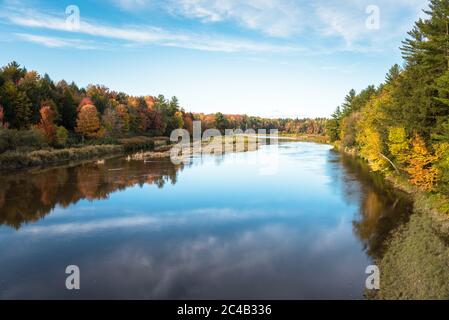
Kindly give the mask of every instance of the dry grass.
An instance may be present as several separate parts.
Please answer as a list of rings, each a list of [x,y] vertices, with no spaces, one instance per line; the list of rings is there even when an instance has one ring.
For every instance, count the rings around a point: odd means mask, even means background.
[[[123,153],[125,149],[121,146],[113,145],[101,145],[97,146],[87,146],[78,148],[60,149],[51,149],[34,151],[26,153],[14,151],[6,152],[0,155],[0,169],[6,170],[11,169],[19,169],[23,168],[57,164],[66,161],[74,161],[94,158],[106,155],[116,154],[118,155]]]

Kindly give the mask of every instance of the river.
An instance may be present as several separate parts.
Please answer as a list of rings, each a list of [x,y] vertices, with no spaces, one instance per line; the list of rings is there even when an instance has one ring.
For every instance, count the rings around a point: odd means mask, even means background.
[[[0,181],[0,298],[125,299],[363,299],[365,295],[366,268],[385,253],[388,236],[408,221],[412,208],[407,197],[391,189],[380,176],[371,173],[361,161],[335,152],[327,145],[289,141],[275,145],[266,145],[255,151],[212,156],[195,156],[190,164],[174,165],[169,160],[129,161],[124,158],[109,159],[102,163],[88,163],[51,169],[2,174]],[[68,291],[65,286],[67,265],[77,265],[80,271],[80,290]]]

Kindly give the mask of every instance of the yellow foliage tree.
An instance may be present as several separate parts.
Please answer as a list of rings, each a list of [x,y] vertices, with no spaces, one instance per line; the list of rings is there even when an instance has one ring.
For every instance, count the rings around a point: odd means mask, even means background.
[[[357,144],[360,148],[360,155],[368,161],[373,171],[379,171],[388,167],[388,163],[389,161],[383,153],[384,147],[381,134],[378,129],[380,127],[379,122],[383,121],[385,117],[382,106],[390,99],[389,91],[385,90],[378,95],[372,98],[362,110],[362,115],[360,120],[357,125],[357,129],[356,140]]]
[[[412,151],[410,155],[409,163],[406,169],[410,176],[410,182],[423,190],[428,191],[432,190],[436,184],[439,173],[439,169],[432,165],[439,159],[436,155],[432,155],[428,150],[423,139],[418,135],[416,135],[412,142]]]
[[[183,128],[184,125],[183,114],[181,111],[177,111],[179,112],[176,112],[174,118],[175,124],[177,127],[178,128]]]
[[[387,162],[382,155],[382,141],[379,133],[372,128],[368,127],[358,134],[357,139],[358,143],[360,146],[360,153],[362,157],[366,159],[369,163],[373,171],[379,171],[383,169],[387,166]]]
[[[408,162],[409,158],[410,151],[410,147],[406,132],[403,127],[394,127],[389,129],[388,140],[388,147],[391,153],[399,163],[399,164],[404,165]]]
[[[89,139],[101,137],[103,134],[103,130],[101,130],[100,121],[96,107],[93,105],[84,105],[80,110],[77,121],[76,132],[80,133],[85,137]]]

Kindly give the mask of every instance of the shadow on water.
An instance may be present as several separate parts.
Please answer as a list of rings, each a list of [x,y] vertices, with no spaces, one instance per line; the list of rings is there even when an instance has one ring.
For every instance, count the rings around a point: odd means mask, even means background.
[[[407,222],[413,210],[413,203],[406,194],[393,189],[389,183],[378,173],[373,173],[365,162],[358,158],[342,154],[332,150],[330,151],[328,161],[335,166],[341,166],[341,170],[332,170],[334,181],[337,188],[341,188],[343,192],[345,200],[349,203],[357,203],[359,208],[359,214],[355,219],[353,223],[354,232],[364,245],[367,254],[375,260],[383,255],[386,249],[387,240],[396,229]]]
[[[364,161],[354,157],[331,152],[329,156],[329,161],[342,166],[342,171],[332,171],[342,176],[335,176],[335,181],[342,189],[348,202],[358,201],[360,214],[358,218],[353,222],[354,232],[364,245],[367,253],[379,268],[380,272],[380,290],[376,291],[365,290],[365,296],[369,299],[449,299],[449,245],[447,235],[442,235],[439,227],[439,223],[427,213],[420,212],[413,207],[413,202],[407,195],[392,188],[383,178],[380,174],[372,173]],[[358,181],[359,186],[355,187],[353,181]]]

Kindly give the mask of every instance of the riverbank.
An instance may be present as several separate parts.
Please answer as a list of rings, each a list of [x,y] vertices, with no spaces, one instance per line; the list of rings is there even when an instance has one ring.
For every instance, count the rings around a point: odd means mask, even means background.
[[[151,137],[137,136],[128,138],[119,139],[116,144],[80,146],[70,148],[58,149],[51,148],[27,151],[19,149],[5,152],[0,154],[0,170],[18,170],[42,167],[53,167],[62,165],[69,162],[92,161],[103,160],[104,158],[124,156],[127,155],[129,160],[147,160],[167,158],[171,156],[171,145],[168,137]],[[230,145],[238,151],[247,151],[256,150],[257,146],[260,141],[257,137],[252,138],[245,136],[240,137],[234,136],[232,137],[222,137],[222,151],[228,151],[226,144]],[[207,147],[214,140],[201,142],[203,147]],[[240,144],[241,148],[236,146]],[[250,142],[255,144],[254,146]]]
[[[409,182],[406,177],[395,171],[391,171],[383,174],[384,178],[395,188],[410,195],[413,200],[415,209],[438,218],[439,221],[447,220],[449,224],[449,198],[441,193],[431,192],[426,192],[421,190]],[[347,149],[343,148],[337,144],[333,144],[334,148],[338,151],[354,157],[358,157],[362,158],[355,149]],[[449,225],[448,227],[448,234],[449,232]]]
[[[402,299],[449,299],[449,199],[443,195],[429,192],[422,191],[408,182],[407,178],[393,171],[383,175],[385,180],[395,189],[408,194],[413,204],[413,209],[409,213],[407,221],[395,229],[391,230],[385,241],[385,251],[382,256],[375,258],[373,263],[379,267],[380,273],[380,290],[374,291],[367,290],[365,294],[367,299],[393,300]],[[336,150],[353,157],[361,158],[355,150],[346,150],[334,145]]]
[[[65,162],[85,160],[95,160],[100,157],[111,156],[116,156],[123,155],[126,149],[121,145],[98,145],[96,146],[86,146],[77,148],[55,149],[40,150],[28,152],[12,151],[6,152],[0,155],[0,170],[16,170],[44,166],[52,166],[61,164]]]
[[[323,144],[330,144],[329,138],[323,135],[309,134],[293,134],[279,133],[279,137],[282,138],[293,138],[296,140],[304,142],[311,142]]]
[[[147,151],[156,153],[165,152],[168,146],[168,138],[164,137],[156,137],[154,138],[137,136],[137,137],[128,138],[119,140],[117,144],[93,145],[81,146],[59,149],[50,148],[44,149],[27,151],[18,149],[19,150],[9,151],[0,154],[0,170],[18,170],[39,167],[51,167],[61,165],[68,162],[91,161],[101,160],[106,157],[123,156],[129,153],[140,151]]]

